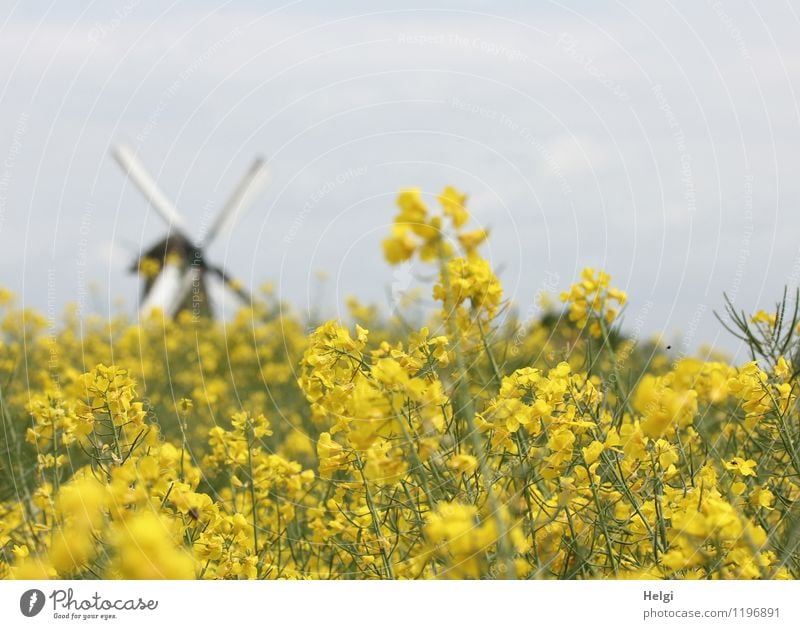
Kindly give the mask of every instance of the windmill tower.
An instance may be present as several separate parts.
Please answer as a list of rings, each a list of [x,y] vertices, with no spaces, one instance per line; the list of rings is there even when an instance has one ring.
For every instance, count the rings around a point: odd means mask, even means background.
[[[210,264],[203,251],[222,233],[231,228],[239,216],[242,208],[254,198],[266,181],[266,164],[261,158],[256,159],[231,196],[199,241],[190,238],[186,221],[177,209],[161,191],[130,149],[122,144],[111,151],[114,158],[153,208],[168,225],[167,235],[139,255],[130,270],[144,276],[140,313],[144,315],[157,308],[172,318],[182,311],[191,312],[193,316],[213,316],[214,310],[209,290],[210,282],[216,281],[235,294],[239,300],[247,304],[252,300],[249,295],[221,266]]]

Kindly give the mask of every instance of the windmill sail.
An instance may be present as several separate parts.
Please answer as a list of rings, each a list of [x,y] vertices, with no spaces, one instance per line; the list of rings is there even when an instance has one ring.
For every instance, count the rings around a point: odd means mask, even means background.
[[[124,145],[119,145],[113,150],[112,154],[121,167],[137,186],[142,194],[149,203],[161,216],[169,226],[185,232],[186,224],[177,209],[155,183],[130,149]]]
[[[144,297],[140,310],[143,314],[147,314],[156,308],[167,314],[172,314],[171,311],[176,294],[181,287],[183,274],[179,266],[175,264],[166,264],[155,279]]]
[[[234,191],[231,197],[219,213],[214,221],[202,238],[202,243],[204,247],[214,240],[237,220],[242,207],[248,203],[257,195],[267,178],[266,162],[262,159],[257,158]]]

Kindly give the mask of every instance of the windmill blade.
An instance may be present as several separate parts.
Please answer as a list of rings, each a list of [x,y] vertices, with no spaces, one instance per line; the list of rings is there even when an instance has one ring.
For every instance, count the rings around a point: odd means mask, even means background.
[[[170,317],[175,317],[182,305],[197,286],[197,290],[203,290],[201,284],[204,267],[199,265],[190,265],[184,272],[180,280],[178,287],[168,308],[167,312]],[[206,292],[202,299],[210,298]]]
[[[255,197],[266,183],[268,174],[266,161],[261,158],[257,158],[234,191],[232,195],[209,228],[201,238],[200,246],[205,247],[218,237],[221,233],[232,226],[238,218],[241,208]]]
[[[166,314],[171,316],[171,309],[175,300],[175,296],[181,288],[182,282],[182,276],[181,269],[177,266],[173,264],[166,264],[161,270],[150,289],[146,295],[140,307],[140,313],[145,316],[149,314],[153,309],[158,308]]]
[[[252,304],[252,297],[249,292],[244,289],[241,283],[230,276],[222,267],[216,266],[207,266],[208,270],[216,275],[223,284],[226,287],[232,292],[246,305]]]
[[[231,310],[231,304],[235,301],[238,310],[238,299],[229,295],[225,284],[216,275],[210,274],[206,276],[206,287],[209,297],[209,302],[213,308],[214,314],[218,319],[226,320],[230,318]]]
[[[112,155],[124,171],[137,186],[142,194],[153,208],[166,222],[172,228],[186,234],[186,224],[176,207],[172,203],[161,191],[130,148],[125,145],[116,145],[112,151]]]

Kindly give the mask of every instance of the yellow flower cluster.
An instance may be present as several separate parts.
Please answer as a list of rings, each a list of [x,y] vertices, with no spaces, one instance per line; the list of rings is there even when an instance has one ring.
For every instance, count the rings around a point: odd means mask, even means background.
[[[607,273],[590,268],[585,268],[581,274],[581,281],[572,285],[570,291],[561,293],[561,301],[569,303],[569,318],[580,328],[588,327],[589,333],[596,338],[602,337],[604,331],[616,318],[619,313],[618,308],[625,305],[627,298],[627,293],[609,286],[610,277]]]
[[[487,261],[481,258],[473,259],[459,257],[450,260],[442,271],[439,281],[434,288],[433,297],[443,303],[445,309],[459,309],[468,301],[472,310],[476,312],[483,312],[487,318],[491,319],[496,313],[502,299],[502,286],[492,271]],[[469,313],[463,313],[462,317],[469,317]]]
[[[401,192],[392,234],[383,247],[393,265],[417,255],[437,271],[433,295],[440,305],[422,326],[400,316],[384,319],[377,309],[351,301],[352,320],[309,325],[267,291],[229,322],[79,318],[70,310],[55,335],[42,315],[14,308],[12,296],[0,290],[2,342],[0,352],[0,574],[2,578],[272,579],[287,578],[794,578],[799,576],[800,416],[796,403],[797,347],[778,317],[757,314],[752,324],[760,330],[753,361],[736,367],[717,356],[671,360],[658,344],[627,339],[616,320],[627,299],[606,274],[589,268],[563,296],[565,315],[549,308],[538,321],[519,322],[489,261],[477,253],[486,231],[463,231],[470,221],[465,195],[448,186],[437,199],[442,213],[433,215],[417,189]]]
[[[488,231],[481,229],[461,231],[471,217],[465,207],[467,196],[448,185],[437,198],[442,210],[442,214],[433,214],[423,200],[421,191],[415,188],[402,191],[398,197],[397,204],[400,210],[395,219],[391,236],[383,241],[384,254],[389,264],[398,264],[411,258],[417,250],[422,261],[432,261],[442,256],[449,257],[454,249],[450,240],[457,240],[468,256],[472,257],[476,249],[488,236]],[[444,220],[447,219],[455,232],[449,240]]]

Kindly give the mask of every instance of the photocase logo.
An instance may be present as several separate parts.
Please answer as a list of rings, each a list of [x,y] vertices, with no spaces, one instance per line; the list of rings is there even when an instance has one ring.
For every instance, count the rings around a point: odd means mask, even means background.
[[[20,609],[22,614],[27,617],[34,617],[42,611],[45,603],[45,594],[40,590],[34,588],[23,593],[20,599]]]
[[[76,594],[72,587],[67,589],[54,589],[46,596],[40,589],[31,589],[24,592],[20,598],[20,612],[27,617],[35,617],[43,610],[47,599],[51,599],[54,619],[91,620],[107,620],[120,618],[119,612],[151,612],[157,609],[159,605],[159,600],[144,598],[140,596],[136,597],[113,599],[106,598],[96,591],[91,595],[85,597]]]

